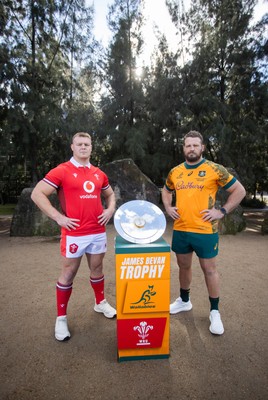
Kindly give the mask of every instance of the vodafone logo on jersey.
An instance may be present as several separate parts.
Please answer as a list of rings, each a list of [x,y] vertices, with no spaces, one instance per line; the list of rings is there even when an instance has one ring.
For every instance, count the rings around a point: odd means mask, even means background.
[[[86,191],[84,192],[91,193],[95,190],[95,186],[93,182],[89,181],[85,181],[83,185],[83,189]]]
[[[97,197],[97,195],[95,194],[91,194],[94,192],[95,188],[95,184],[93,182],[89,181],[85,181],[83,185],[83,187],[84,191],[88,194],[84,195],[80,195],[80,198],[83,199],[96,199]]]

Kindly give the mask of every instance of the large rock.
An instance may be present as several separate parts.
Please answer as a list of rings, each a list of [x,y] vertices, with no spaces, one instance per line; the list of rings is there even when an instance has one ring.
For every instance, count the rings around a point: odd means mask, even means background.
[[[115,193],[117,205],[118,208],[125,202],[133,200],[145,200],[153,203],[159,206],[160,200],[160,192],[157,186],[145,175],[141,171],[133,161],[132,159],[124,159],[120,160],[114,161],[103,166],[101,168],[107,175]]]
[[[218,225],[219,233],[222,234],[235,234],[242,231],[246,228],[246,220],[244,216],[243,215],[243,207],[239,206],[229,214],[219,221],[219,227]]]
[[[246,220],[243,214],[243,209],[240,205],[231,212],[231,213],[227,215],[219,221],[219,234],[235,234],[242,231],[246,228]],[[229,193],[223,189],[219,189],[217,193],[216,200],[216,208],[222,207],[226,202],[229,196]],[[239,180],[240,180],[235,170],[231,169],[232,168],[227,168],[229,172]]]
[[[24,237],[31,236],[56,236],[60,234],[60,228],[58,224],[49,218],[43,213],[39,209],[31,199],[31,194],[34,188],[24,188],[20,196],[14,212],[11,224],[10,232],[10,236],[20,236]],[[51,194],[50,199],[51,203],[58,209],[60,209],[58,199],[56,194]]]

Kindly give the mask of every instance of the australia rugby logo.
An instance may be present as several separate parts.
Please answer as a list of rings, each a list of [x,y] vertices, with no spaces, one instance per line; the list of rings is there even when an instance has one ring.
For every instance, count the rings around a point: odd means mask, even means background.
[[[151,301],[151,297],[156,295],[156,293],[154,290],[154,285],[148,285],[148,289],[143,292],[139,300],[136,302],[131,303],[130,307],[131,309],[138,308],[155,308],[155,306],[154,302]]]
[[[89,181],[85,181],[83,185],[83,189],[86,191],[84,192],[91,193],[95,190],[95,186],[93,182]]]

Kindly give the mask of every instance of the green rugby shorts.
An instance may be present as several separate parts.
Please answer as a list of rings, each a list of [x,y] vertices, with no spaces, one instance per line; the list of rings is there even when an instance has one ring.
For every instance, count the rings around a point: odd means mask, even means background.
[[[195,252],[198,257],[207,259],[215,257],[218,253],[219,241],[219,237],[218,233],[207,234],[203,234],[181,231],[173,230],[172,243],[171,249],[177,254],[185,254]]]

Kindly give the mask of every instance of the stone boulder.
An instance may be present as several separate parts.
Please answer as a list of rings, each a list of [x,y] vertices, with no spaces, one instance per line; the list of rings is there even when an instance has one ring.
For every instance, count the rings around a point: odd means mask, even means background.
[[[123,159],[121,160],[117,160],[102,166],[101,169],[106,173],[109,178],[110,183],[115,193],[116,198],[117,208],[121,206],[124,203],[133,200],[146,200],[159,206],[160,200],[160,192],[158,187],[145,175],[141,171],[133,161],[132,159]]]
[[[244,213],[243,209],[240,205],[231,212],[231,213],[227,215],[219,221],[219,226],[218,226],[220,234],[235,234],[242,231],[246,228],[246,220],[243,214]],[[217,193],[216,200],[216,208],[222,207],[226,202],[228,198],[229,193],[223,189],[219,189]],[[230,173],[234,176],[240,181],[239,177],[236,172],[236,171],[230,168],[227,168]]]
[[[218,230],[219,230],[219,234],[232,234],[234,235],[239,232],[243,231],[246,227],[246,220],[244,216],[243,215],[243,207],[239,206],[229,214],[219,221]]]
[[[243,208],[240,205],[236,208],[230,213],[220,220],[219,221],[218,229],[220,234],[235,234],[242,231],[246,228],[246,220],[243,214],[244,212]],[[216,208],[219,208],[223,206],[226,202],[229,195],[225,190],[221,189],[219,189],[216,198]]]
[[[60,235],[60,228],[58,224],[49,218],[43,213],[39,209],[31,199],[31,194],[34,188],[24,188],[20,196],[17,204],[15,208],[11,224],[10,231],[10,236],[18,236],[22,237],[35,236],[55,236]],[[50,196],[50,200],[54,207],[60,210],[59,202],[56,193]]]

